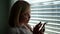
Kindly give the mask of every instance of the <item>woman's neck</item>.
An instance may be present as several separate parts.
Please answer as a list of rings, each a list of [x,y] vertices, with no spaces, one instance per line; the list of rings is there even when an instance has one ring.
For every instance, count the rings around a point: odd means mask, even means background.
[[[31,29],[30,25],[22,23],[22,24],[19,25],[22,26],[23,26],[27,29],[31,31],[32,31],[32,27]]]

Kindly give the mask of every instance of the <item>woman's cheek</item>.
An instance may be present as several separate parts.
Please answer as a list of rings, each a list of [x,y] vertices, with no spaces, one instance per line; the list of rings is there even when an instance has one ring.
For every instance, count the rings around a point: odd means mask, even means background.
[[[29,19],[25,18],[22,18],[23,21],[27,21]]]

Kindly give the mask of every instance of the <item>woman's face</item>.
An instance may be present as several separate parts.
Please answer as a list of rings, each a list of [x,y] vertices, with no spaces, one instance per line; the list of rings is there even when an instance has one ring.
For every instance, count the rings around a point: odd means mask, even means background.
[[[26,24],[27,23],[29,22],[30,18],[30,8],[27,8],[27,10],[21,14],[23,16],[19,18],[21,18],[21,22]]]

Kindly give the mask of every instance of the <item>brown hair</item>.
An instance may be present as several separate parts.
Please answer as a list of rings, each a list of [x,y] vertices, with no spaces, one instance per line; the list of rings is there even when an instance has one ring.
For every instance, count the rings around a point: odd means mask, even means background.
[[[22,13],[26,11],[24,10],[26,10],[29,5],[30,7],[30,4],[28,2],[24,1],[16,1],[12,7],[11,10],[9,18],[9,25],[12,27],[17,26],[19,22],[19,17],[21,14]]]

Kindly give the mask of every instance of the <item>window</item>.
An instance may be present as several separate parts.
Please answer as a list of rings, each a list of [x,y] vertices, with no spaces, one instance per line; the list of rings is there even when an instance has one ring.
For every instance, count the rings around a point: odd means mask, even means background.
[[[39,23],[40,21],[43,22],[43,23],[47,21],[48,22],[47,25],[45,26],[46,28],[45,34],[60,34],[60,8],[59,8],[60,7],[60,1],[53,1],[51,3],[47,4],[48,3],[48,1],[47,2],[44,0],[43,2],[40,2],[37,0],[37,1],[34,0],[30,1],[30,0],[27,0],[28,2],[30,2],[31,5],[31,19],[30,20],[29,23],[32,27]],[[53,3],[53,4],[50,4]],[[15,2],[16,0],[14,2]],[[50,1],[50,0],[49,0]],[[12,1],[13,2],[13,1]],[[34,2],[33,1],[34,1]],[[38,2],[37,1],[38,1]],[[45,2],[44,1],[45,1]],[[33,3],[32,2],[33,2]],[[45,2],[46,2],[46,3]],[[44,3],[45,3],[45,4]],[[44,9],[45,8],[45,9]]]
[[[42,22],[46,22],[47,21],[48,22],[46,26],[45,25],[46,29],[45,34],[60,34],[60,7],[59,9],[60,5],[59,7],[60,4],[57,3],[56,5],[55,3],[53,4],[43,5],[43,7],[40,3],[39,5],[40,2],[36,3],[31,3],[31,18],[29,22],[29,23],[31,26],[35,26],[37,24],[41,21]],[[57,1],[52,1],[55,2]],[[44,3],[45,3],[45,2],[41,2]],[[47,3],[48,2],[46,2],[46,3]],[[35,5],[34,6],[34,4],[35,4]],[[37,4],[37,5],[36,6],[36,4]],[[45,8],[45,9],[44,10],[44,8]]]

